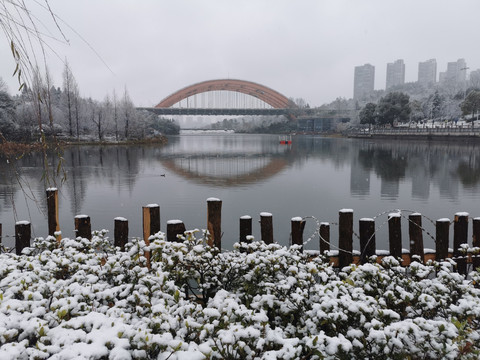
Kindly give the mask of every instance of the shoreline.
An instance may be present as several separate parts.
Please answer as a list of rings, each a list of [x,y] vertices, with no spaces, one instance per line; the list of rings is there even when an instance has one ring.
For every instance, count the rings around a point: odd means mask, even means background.
[[[30,143],[7,141],[0,143],[0,155],[4,155],[27,154],[36,151],[55,149],[59,147],[76,146],[84,145],[91,146],[113,146],[136,145],[166,145],[168,142],[166,135],[159,138],[138,140],[112,141],[87,141],[67,140],[47,141],[43,143],[41,142]]]
[[[474,131],[467,129],[462,129],[462,131],[456,131],[448,128],[446,129],[439,129],[432,131],[423,131],[419,132],[399,130],[383,130],[379,132],[376,131],[371,133],[350,133],[343,135],[348,138],[355,138],[377,140],[375,139],[404,140],[415,140],[438,141],[460,141],[475,142],[480,141],[480,129],[475,129]]]

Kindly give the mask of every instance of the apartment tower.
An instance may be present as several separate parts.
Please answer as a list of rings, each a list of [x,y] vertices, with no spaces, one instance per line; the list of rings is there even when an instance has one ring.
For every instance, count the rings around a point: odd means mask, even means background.
[[[392,63],[387,63],[386,84],[386,88],[387,90],[392,87],[398,85],[403,85],[405,82],[405,65],[403,60],[399,59]]]
[[[356,66],[354,72],[354,100],[366,100],[369,94],[371,94],[374,90],[375,68],[372,64],[367,64],[360,66]]]
[[[418,69],[418,83],[428,87],[433,85],[436,83],[437,67],[436,59],[431,59],[423,62],[419,62]]]

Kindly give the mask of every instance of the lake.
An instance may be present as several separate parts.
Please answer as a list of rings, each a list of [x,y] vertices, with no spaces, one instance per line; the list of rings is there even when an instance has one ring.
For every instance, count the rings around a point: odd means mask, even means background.
[[[377,249],[388,249],[386,215],[400,208],[404,217],[414,210],[426,216],[423,220],[425,230],[434,235],[435,229],[430,220],[447,217],[453,219],[455,212],[466,211],[473,217],[480,216],[480,156],[477,156],[479,144],[333,138],[294,135],[292,145],[281,145],[277,135],[258,135],[192,132],[169,138],[167,146],[73,146],[65,148],[63,155],[66,180],[62,185],[60,178],[55,179],[59,189],[60,223],[63,237],[74,237],[74,215],[89,214],[94,230],[109,229],[113,238],[113,218],[121,216],[129,220],[130,236],[141,236],[142,206],[153,203],[160,204],[162,230],[166,229],[167,220],[182,219],[188,229],[206,229],[207,198],[215,197],[223,200],[222,223],[222,246],[230,250],[239,237],[239,218],[244,215],[252,216],[254,237],[260,239],[259,213],[267,212],[273,213],[274,239],[285,246],[289,243],[291,217],[312,217],[331,224],[332,243],[337,243],[338,210],[346,208],[354,209],[354,231],[358,234],[358,219],[365,217],[375,217],[377,229]],[[34,236],[46,236],[45,188],[49,186],[43,178],[43,155],[34,152],[15,161],[0,156],[0,221],[3,225],[3,243],[13,247],[14,221],[27,220],[32,222]],[[305,240],[315,231],[316,221],[308,218],[305,233]],[[408,223],[403,219],[403,247],[408,248]],[[49,167],[56,168],[59,156],[49,155]],[[425,232],[425,247],[435,247],[432,238]],[[310,249],[318,249],[318,236],[306,246]],[[359,240],[354,238],[354,248],[359,248]]]

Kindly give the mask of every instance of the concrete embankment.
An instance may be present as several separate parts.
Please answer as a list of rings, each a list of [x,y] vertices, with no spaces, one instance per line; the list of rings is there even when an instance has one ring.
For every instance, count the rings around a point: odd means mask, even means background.
[[[476,141],[480,140],[480,128],[471,129],[451,128],[440,128],[438,129],[395,129],[375,130],[370,132],[366,131],[349,133],[347,136],[353,138],[387,139],[414,140],[431,140],[454,141]]]

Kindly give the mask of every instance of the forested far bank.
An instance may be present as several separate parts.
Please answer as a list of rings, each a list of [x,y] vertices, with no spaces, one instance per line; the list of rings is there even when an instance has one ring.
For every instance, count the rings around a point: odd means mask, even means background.
[[[0,77],[0,142],[31,142],[36,141],[42,136],[48,138],[54,136],[58,139],[84,141],[119,141],[140,140],[155,137],[160,135],[179,134],[180,127],[171,119],[163,119],[150,112],[136,110],[126,88],[123,93],[119,95],[114,91],[101,101],[81,96],[79,87],[66,63],[63,75],[63,81],[62,88],[51,83],[49,74],[42,77],[38,71],[30,85],[23,84],[19,95],[11,95]]]

